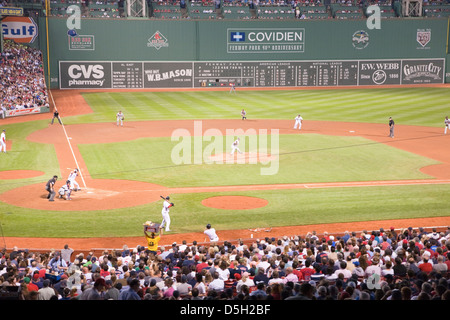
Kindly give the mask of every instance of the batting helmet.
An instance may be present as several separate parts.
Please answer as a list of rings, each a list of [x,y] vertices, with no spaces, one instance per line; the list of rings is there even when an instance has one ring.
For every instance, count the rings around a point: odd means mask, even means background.
[[[207,224],[206,227],[207,229],[211,228],[211,224]]]
[[[166,200],[170,200],[170,196],[166,196],[165,200],[166,198]]]

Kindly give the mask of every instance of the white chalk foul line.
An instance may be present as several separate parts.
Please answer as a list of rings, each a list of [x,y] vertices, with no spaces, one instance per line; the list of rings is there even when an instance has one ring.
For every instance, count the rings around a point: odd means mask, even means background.
[[[72,147],[70,141],[73,138],[68,137],[65,127],[65,126],[61,118],[60,117],[62,127],[67,141],[73,157],[75,162],[76,166],[77,167],[84,186],[85,188],[87,187],[82,173]],[[49,90],[50,96],[53,102],[53,104],[56,110],[57,110],[56,104],[52,95],[51,90]]]

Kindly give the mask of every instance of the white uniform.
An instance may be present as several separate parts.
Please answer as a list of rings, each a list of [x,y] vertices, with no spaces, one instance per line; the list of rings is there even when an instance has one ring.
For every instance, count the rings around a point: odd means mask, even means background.
[[[171,231],[170,229],[170,225],[171,221],[169,213],[171,205],[166,199],[163,204],[162,213],[163,220],[160,226],[162,229],[165,225],[165,231]]]
[[[67,194],[67,200],[71,200],[70,196],[72,189],[70,185],[66,184],[60,188],[58,192],[60,196],[60,198]]]
[[[123,118],[124,116],[122,112],[120,110],[116,115],[116,122],[118,127],[120,123],[121,126],[123,126]]]
[[[237,141],[236,139],[231,146],[232,150],[230,154],[233,155],[236,150],[241,154],[242,154],[242,153],[239,148],[239,144],[240,140],[238,137]]]
[[[3,130],[0,136],[0,152],[2,152],[6,153],[6,135],[4,130]]]
[[[450,121],[447,116],[444,122],[445,124],[445,129],[444,134],[447,134],[447,132],[450,126]]]
[[[76,182],[76,178],[78,174],[78,172],[76,169],[69,174],[68,180],[70,181],[71,188],[74,189],[76,185],[76,190],[79,190],[80,188],[79,184]]]
[[[303,118],[299,115],[295,118],[295,122],[294,129],[297,129],[297,125],[299,130],[301,130]]]
[[[211,242],[217,242],[219,241],[219,237],[217,236],[216,231],[214,228],[209,228],[204,231],[204,234],[208,236]]]

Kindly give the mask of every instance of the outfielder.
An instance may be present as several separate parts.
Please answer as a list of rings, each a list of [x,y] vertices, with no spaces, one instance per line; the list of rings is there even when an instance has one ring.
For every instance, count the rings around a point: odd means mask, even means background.
[[[236,92],[235,87],[235,83],[231,83],[230,86],[230,93],[234,92],[235,94]]]
[[[71,171],[69,175],[67,180],[70,182],[71,186],[72,189],[76,191],[81,190],[80,186],[79,185],[76,181],[76,177],[78,176],[78,169],[73,169],[75,170]],[[75,188],[76,185],[76,190]]]
[[[242,154],[241,150],[239,148],[240,138],[237,138],[233,143],[231,146],[232,150],[230,154],[231,155],[233,155],[236,150],[241,154]]]
[[[448,116],[446,116],[445,119],[444,124],[445,122],[445,127],[444,134],[447,134],[447,132],[450,127],[450,119],[449,121]]]
[[[4,128],[0,136],[0,152],[6,153],[6,132]]]
[[[246,120],[247,119],[246,115],[246,111],[243,109],[242,108],[241,114],[242,120]]]
[[[299,130],[301,130],[302,124],[303,119],[300,114],[296,117],[295,118],[295,122],[294,129],[297,129],[297,125]]]
[[[124,114],[123,115],[122,111],[119,111],[116,115],[116,123],[118,127],[120,123],[121,126],[123,126]]]
[[[73,189],[72,190],[72,186],[70,180],[67,180],[65,185],[61,186],[61,187],[58,192],[59,196],[59,198],[63,198],[65,196],[64,200],[72,200],[70,196]]]
[[[210,240],[211,243],[215,243],[219,241],[219,237],[217,236],[216,231],[215,229],[211,227],[211,224],[207,224],[206,227],[205,231],[204,229],[204,234],[207,235]]]
[[[170,228],[171,219],[169,214],[170,208],[174,206],[174,203],[169,202],[170,198],[171,197],[167,196],[164,198],[163,196],[159,196],[164,199],[162,211],[162,215],[163,219],[161,224],[160,227],[163,228],[165,227],[165,231],[167,232],[171,231]]]

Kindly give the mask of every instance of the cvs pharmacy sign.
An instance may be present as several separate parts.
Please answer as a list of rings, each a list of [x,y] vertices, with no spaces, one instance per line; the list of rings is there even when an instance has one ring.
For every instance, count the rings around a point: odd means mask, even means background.
[[[60,75],[60,89],[85,89],[106,88],[110,88],[112,79],[111,74],[111,62],[93,62],[73,61],[75,62],[60,61],[59,67]]]
[[[4,39],[9,39],[14,41],[18,43],[33,43],[38,35],[38,26],[32,18],[28,17],[16,17],[10,16],[2,19],[2,31]]]

